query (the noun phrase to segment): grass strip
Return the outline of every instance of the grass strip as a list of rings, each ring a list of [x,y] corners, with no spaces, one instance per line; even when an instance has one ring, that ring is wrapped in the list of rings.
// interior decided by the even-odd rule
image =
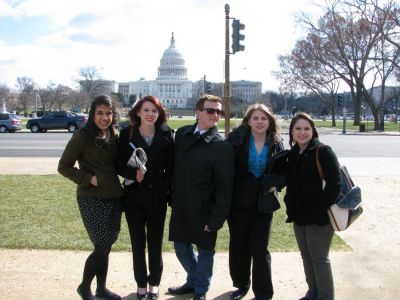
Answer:
[[[23,249],[89,250],[93,247],[89,240],[81,219],[76,200],[75,184],[59,175],[0,175],[0,248]],[[274,214],[270,244],[270,251],[277,252],[294,251],[298,250],[293,233],[292,225],[285,223],[286,216],[281,198],[282,208]],[[112,248],[117,251],[131,251],[131,246],[126,221],[123,214],[121,232],[118,240]],[[225,222],[224,228],[219,231],[217,246],[217,251],[227,251],[229,246],[229,235],[228,228]],[[173,251],[173,245],[168,240],[168,226],[170,214],[170,209],[168,209],[163,246],[164,251]],[[335,234],[332,250],[350,250],[350,247]]]

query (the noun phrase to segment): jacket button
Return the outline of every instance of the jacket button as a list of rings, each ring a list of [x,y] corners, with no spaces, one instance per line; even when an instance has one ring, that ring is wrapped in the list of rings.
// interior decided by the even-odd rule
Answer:
[[[154,187],[152,186],[154,185],[150,184],[147,186],[152,189]]]

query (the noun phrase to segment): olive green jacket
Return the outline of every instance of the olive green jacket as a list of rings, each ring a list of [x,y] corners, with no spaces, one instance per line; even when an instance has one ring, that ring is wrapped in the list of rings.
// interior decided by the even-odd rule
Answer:
[[[58,168],[58,172],[77,184],[77,195],[93,196],[103,198],[117,198],[123,195],[122,187],[115,168],[115,161],[117,153],[117,145],[116,138],[106,142],[89,136],[83,128],[73,134],[64,151],[59,162]],[[91,177],[95,175],[97,178],[98,186],[94,186],[90,184]],[[78,168],[76,165],[78,161]]]

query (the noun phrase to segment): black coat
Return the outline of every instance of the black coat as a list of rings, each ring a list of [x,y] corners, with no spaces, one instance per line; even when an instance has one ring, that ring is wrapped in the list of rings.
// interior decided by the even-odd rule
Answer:
[[[319,149],[319,160],[325,177],[326,185],[324,191],[322,188],[322,181],[318,172],[316,161],[316,150],[318,145],[322,145],[317,138],[313,138],[304,151],[300,154],[298,145],[293,146],[287,156],[286,174],[287,188],[285,197],[285,201],[287,208],[288,222],[294,222],[300,226],[314,224],[321,225],[325,225],[329,223],[329,218],[327,214],[327,210],[329,206],[336,202],[340,189],[341,180],[338,160],[331,147],[324,145]]]
[[[164,205],[170,200],[170,192],[173,164],[173,153],[174,149],[173,134],[173,130],[164,124],[156,128],[152,144],[149,147],[141,135],[137,126],[124,128],[121,132],[118,148],[117,165],[118,174],[125,178],[135,180],[137,168],[126,165],[133,152],[129,142],[133,143],[135,147],[140,147],[146,152],[147,158],[146,166],[147,170],[141,183],[136,182],[124,187],[124,204],[133,203],[136,205],[144,207],[159,207]],[[130,137],[130,131],[133,130],[131,140]]]
[[[249,171],[248,166],[249,152],[250,128],[242,125],[233,130],[228,136],[228,141],[233,145],[234,149],[235,162],[234,189],[232,201],[232,207],[246,207],[255,206],[257,203],[257,196],[259,191],[261,180],[263,178],[256,178],[253,173]],[[269,165],[272,161],[272,157],[278,153],[284,150],[281,138],[276,135],[272,135],[267,138],[266,142],[268,146],[268,163],[263,174],[269,174]]]
[[[214,250],[218,231],[223,225],[229,212],[231,200],[233,176],[233,151],[231,145],[220,136],[216,127],[209,130],[198,138],[192,134],[197,124],[181,127],[177,132],[175,138],[175,163],[172,190],[172,211],[169,232],[169,240],[177,242],[192,243],[203,249]],[[212,232],[203,231],[206,224]]]

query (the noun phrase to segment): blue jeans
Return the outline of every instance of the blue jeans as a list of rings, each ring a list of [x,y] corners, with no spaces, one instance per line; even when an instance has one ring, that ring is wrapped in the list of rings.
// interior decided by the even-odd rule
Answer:
[[[174,242],[174,246],[177,257],[183,267],[187,273],[187,279],[186,284],[189,286],[194,288],[196,294],[205,294],[209,289],[213,270],[213,266],[214,258],[215,251],[206,250],[201,248],[197,247],[198,255],[197,257],[194,250],[193,245],[188,243]]]

